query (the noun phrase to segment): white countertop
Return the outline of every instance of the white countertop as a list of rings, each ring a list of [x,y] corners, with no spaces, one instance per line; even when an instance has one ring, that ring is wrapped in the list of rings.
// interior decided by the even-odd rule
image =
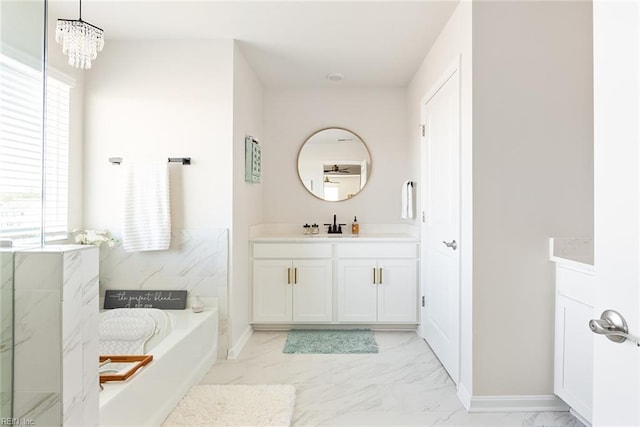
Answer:
[[[345,232],[341,234],[328,234],[323,226],[319,234],[311,234],[307,235],[303,234],[303,227],[299,224],[259,224],[251,227],[250,234],[250,240],[254,242],[323,242],[340,243],[365,241],[372,242],[419,242],[419,228],[403,224],[360,224],[360,233],[356,235],[351,234],[351,226],[342,228]]]
[[[594,256],[593,239],[589,238],[549,238],[549,259],[556,263],[570,267],[587,271],[594,271]]]
[[[301,234],[297,235],[287,234],[266,234],[252,237],[252,241],[257,242],[309,242],[307,243],[316,242],[344,243],[351,242],[360,242],[364,241],[371,242],[417,242],[420,240],[413,235],[401,233],[370,233],[354,235],[350,234],[328,234],[307,235]]]
[[[87,250],[97,248],[97,246],[93,245],[65,244],[47,244],[44,248],[36,245],[26,246],[0,247],[0,253],[21,253],[19,254],[28,253],[62,253],[70,251]]]

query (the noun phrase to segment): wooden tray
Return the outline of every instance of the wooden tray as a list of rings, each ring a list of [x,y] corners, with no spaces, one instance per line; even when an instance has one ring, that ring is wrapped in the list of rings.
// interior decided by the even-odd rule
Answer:
[[[138,370],[153,360],[153,355],[103,355],[98,358],[101,363],[109,360],[113,363],[132,363],[132,367],[125,372],[117,374],[100,374],[100,384],[109,381],[125,381],[130,377]]]

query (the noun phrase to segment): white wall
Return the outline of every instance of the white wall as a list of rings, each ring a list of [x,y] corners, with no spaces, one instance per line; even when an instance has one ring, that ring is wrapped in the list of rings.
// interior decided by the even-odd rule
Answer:
[[[73,83],[70,93],[69,140],[69,177],[68,210],[68,228],[72,230],[83,227],[83,175],[84,171],[83,150],[83,134],[84,83],[84,71],[68,65],[68,57],[62,53],[62,47],[55,42],[55,17],[49,16],[47,48],[47,72],[54,77],[63,76],[62,81],[70,79]]]
[[[403,181],[411,178],[408,173],[409,154],[406,126],[407,102],[405,88],[342,88],[338,85],[335,89],[286,89],[270,88],[265,90],[264,103],[265,135],[268,145],[262,152],[263,160],[264,222],[300,224],[316,222],[320,224],[331,222],[333,214],[337,214],[339,222],[350,224],[355,214],[361,224],[374,223],[400,223],[401,186]],[[307,191],[299,179],[297,169],[297,155],[304,141],[317,130],[328,127],[341,127],[351,130],[361,137],[368,146],[372,159],[371,174],[367,186],[353,199],[340,202],[327,202],[318,199]]]
[[[421,105],[423,97],[441,80],[444,73],[454,62],[460,60],[461,90],[460,94],[461,104],[461,225],[460,251],[462,271],[461,281],[461,351],[459,384],[470,393],[472,389],[472,326],[471,321],[472,303],[472,205],[472,178],[471,174],[472,152],[472,79],[471,2],[464,1],[459,4],[415,75],[408,87],[408,126],[410,142],[410,164],[411,175],[418,183],[416,192],[418,204],[417,212],[421,212],[421,183],[420,178],[421,136],[419,126],[421,122]]]
[[[552,236],[593,236],[593,208],[591,57],[591,11],[589,3],[475,2],[461,2],[409,85],[409,129],[412,176],[420,177],[420,101],[460,54],[461,64],[461,183],[462,189],[461,260],[463,273],[461,279],[461,355],[460,386],[473,396],[552,394],[553,310],[554,306],[552,269],[547,259],[546,238]]]
[[[121,237],[121,180],[126,162],[136,158],[165,160],[169,157],[192,157],[191,165],[170,164],[172,244],[169,250],[129,254],[122,253],[121,249],[101,251],[101,288],[133,288],[186,289],[207,296],[218,297],[220,309],[220,356],[226,355],[228,327],[227,230],[232,227],[233,113],[233,40],[185,41],[158,40],[154,41],[111,40],[101,53],[85,80],[84,125],[84,188],[83,195],[84,227],[94,229],[108,229],[117,237]],[[123,157],[123,166],[109,164],[108,157]]]
[[[553,391],[554,284],[552,266],[548,260],[547,238],[551,236],[593,236],[593,171],[592,18],[590,2],[475,2],[473,6],[473,281],[473,394],[482,396],[501,395],[550,395]]]
[[[232,216],[232,187],[229,183],[232,177],[232,139],[233,67],[233,40],[192,41],[118,41],[112,40],[86,76],[85,119],[85,183],[84,200],[85,226],[91,228],[107,228],[119,232],[121,197],[119,183],[123,168],[109,164],[108,157],[121,157],[126,161],[133,158],[162,159],[169,157],[192,157],[191,166],[170,164],[172,228],[195,228],[230,227]]]
[[[233,223],[231,243],[232,262],[230,284],[231,340],[235,345],[249,326],[250,317],[249,234],[249,226],[262,223],[263,211],[263,183],[248,183],[244,181],[245,165],[245,135],[253,136],[260,144],[263,150],[269,150],[268,141],[263,138],[263,87],[236,44],[234,50],[233,108]]]

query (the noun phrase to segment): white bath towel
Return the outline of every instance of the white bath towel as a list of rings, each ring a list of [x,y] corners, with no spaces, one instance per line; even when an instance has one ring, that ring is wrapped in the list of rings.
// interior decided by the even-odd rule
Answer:
[[[408,180],[403,183],[402,188],[402,198],[401,219],[414,219],[413,196],[413,192],[412,181]]]
[[[128,252],[141,251],[164,250],[168,249],[170,245],[171,230],[170,217],[170,198],[168,168],[166,157],[163,161],[129,160],[124,163],[125,169],[123,197],[123,249]]]

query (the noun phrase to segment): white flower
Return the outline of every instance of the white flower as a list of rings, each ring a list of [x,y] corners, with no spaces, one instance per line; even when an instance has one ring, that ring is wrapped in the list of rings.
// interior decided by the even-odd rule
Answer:
[[[87,230],[86,233],[86,240],[91,242],[95,242],[97,239],[97,235],[95,231],[93,230]]]
[[[109,247],[113,247],[118,241],[110,236],[107,230],[79,230],[77,229],[72,231],[72,233],[77,233],[74,239],[76,243],[84,245],[91,245],[100,246],[106,242]]]

